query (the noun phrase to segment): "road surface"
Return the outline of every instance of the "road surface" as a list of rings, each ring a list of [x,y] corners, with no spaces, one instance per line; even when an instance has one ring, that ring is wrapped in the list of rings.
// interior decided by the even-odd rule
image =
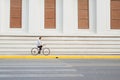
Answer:
[[[99,59],[0,59],[0,80],[120,80],[120,60],[118,59],[105,59],[101,60]]]

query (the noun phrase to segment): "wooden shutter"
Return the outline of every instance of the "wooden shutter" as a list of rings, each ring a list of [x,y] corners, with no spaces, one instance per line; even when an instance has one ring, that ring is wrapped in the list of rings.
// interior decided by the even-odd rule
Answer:
[[[89,27],[89,13],[88,0],[78,0],[78,29],[88,29]]]
[[[21,20],[22,16],[22,0],[10,0],[10,28],[21,28],[22,22]]]
[[[111,0],[111,29],[120,29],[120,0]]]
[[[56,0],[45,0],[45,28],[48,29],[55,29],[56,27]]]

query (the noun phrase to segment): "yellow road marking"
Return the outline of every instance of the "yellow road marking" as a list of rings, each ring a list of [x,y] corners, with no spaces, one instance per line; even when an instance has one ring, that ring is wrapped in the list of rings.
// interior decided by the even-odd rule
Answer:
[[[51,55],[47,56],[41,55],[34,56],[30,55],[0,55],[0,59],[56,59],[54,58],[61,59],[120,59],[120,55]]]

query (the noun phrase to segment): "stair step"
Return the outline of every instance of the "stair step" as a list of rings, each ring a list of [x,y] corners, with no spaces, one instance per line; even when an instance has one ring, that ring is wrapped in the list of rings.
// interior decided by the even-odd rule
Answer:
[[[76,37],[74,36],[58,36],[60,37],[51,36],[53,37],[49,36],[46,36],[42,37],[42,43],[47,45],[44,46],[50,48],[51,54],[51,55],[54,54],[120,54],[120,39],[119,35],[118,37],[108,36],[110,37],[96,36],[97,37],[93,36],[79,36],[81,37],[77,36]],[[31,49],[34,47],[36,47],[36,41],[38,38],[38,36],[32,37],[34,36],[3,36],[5,37],[1,36],[0,37],[0,54],[26,54],[30,55],[31,53]]]

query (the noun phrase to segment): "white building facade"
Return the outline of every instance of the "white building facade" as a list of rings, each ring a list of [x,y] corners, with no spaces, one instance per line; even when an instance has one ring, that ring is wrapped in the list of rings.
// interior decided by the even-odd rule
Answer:
[[[78,10],[78,0],[55,0],[55,16],[56,20],[55,25],[56,23],[55,28],[53,28],[49,29],[45,28],[45,0],[22,0],[21,23],[21,28],[11,28],[10,25],[10,10],[10,0],[0,0],[0,34],[9,34],[34,35],[68,35],[79,36],[89,35],[87,36],[94,35],[115,35],[115,36],[120,34],[120,29],[111,29],[111,3],[112,1],[115,2],[114,0],[88,0],[88,20],[89,28],[85,29],[79,29],[78,26],[79,23],[78,18],[79,15]],[[120,2],[119,0],[117,1],[115,1],[120,3]],[[47,0],[49,1],[51,0]],[[119,14],[119,11],[118,12]]]
[[[36,38],[33,39],[33,37],[34,36],[40,36],[44,37],[44,43],[48,43],[48,47],[51,49],[51,53],[54,54],[119,54],[120,52],[120,5],[120,0],[0,0],[0,45],[1,43],[0,50],[0,54],[3,54],[4,50],[5,52],[8,47],[8,51],[4,53],[10,52],[13,53],[13,51],[22,53],[24,51],[29,52],[32,47],[34,42]],[[14,38],[9,37],[12,36],[18,36],[16,39]],[[8,40],[8,42],[5,42],[5,39],[9,39]],[[29,41],[28,38],[34,40]],[[4,36],[7,36],[7,38],[4,38]],[[23,38],[23,40],[20,39]],[[13,43],[15,42],[16,44]]]

